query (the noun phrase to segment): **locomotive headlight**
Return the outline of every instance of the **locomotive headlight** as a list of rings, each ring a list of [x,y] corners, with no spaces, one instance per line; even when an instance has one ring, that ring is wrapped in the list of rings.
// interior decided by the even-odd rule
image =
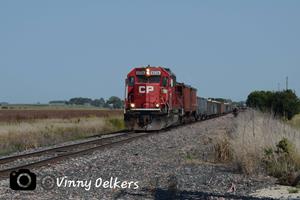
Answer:
[[[158,102],[155,106],[158,108],[160,106]]]
[[[135,106],[134,102],[133,104],[132,102],[130,105],[131,108],[134,108]]]
[[[150,69],[148,68],[146,68],[146,75],[149,76],[150,76]]]

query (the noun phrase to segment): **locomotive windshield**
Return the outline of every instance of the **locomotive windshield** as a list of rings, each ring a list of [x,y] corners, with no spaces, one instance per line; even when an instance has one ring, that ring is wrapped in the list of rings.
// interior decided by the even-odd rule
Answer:
[[[159,76],[148,76],[150,77],[146,76],[142,76],[140,75],[138,76],[137,77],[137,82],[140,83],[160,83],[161,77]]]

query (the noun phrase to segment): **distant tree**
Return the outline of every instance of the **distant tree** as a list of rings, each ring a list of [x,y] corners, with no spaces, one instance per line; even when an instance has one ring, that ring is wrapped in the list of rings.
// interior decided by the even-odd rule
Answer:
[[[81,105],[88,104],[92,104],[92,102],[93,100],[89,98],[77,97],[76,98],[72,98],[69,100],[69,104]]]
[[[105,103],[105,100],[102,98],[98,99],[96,99],[91,102],[91,105],[98,107],[104,107]]]
[[[52,100],[54,101],[49,101],[49,104],[66,104],[67,102],[68,101],[60,100]]]
[[[0,102],[0,106],[3,105],[8,105],[10,103],[6,102]]]
[[[113,96],[106,101],[105,102],[104,98],[96,99],[92,100],[94,99],[80,97],[72,98],[68,101],[64,102],[67,104],[74,105],[82,105],[89,104],[93,106],[98,107],[110,108],[119,109],[123,107],[123,102],[119,97]],[[55,101],[50,101],[53,102],[57,102]]]
[[[108,100],[107,99],[106,106],[109,106],[110,103],[113,107],[113,108],[118,109],[122,108],[123,104],[121,99],[120,98],[115,96],[111,96]]]
[[[240,102],[235,102],[235,106],[236,105],[240,107],[242,107],[246,105],[246,101],[238,101]]]
[[[100,98],[99,103],[100,101],[100,107],[104,107],[106,100],[105,102],[104,98]]]

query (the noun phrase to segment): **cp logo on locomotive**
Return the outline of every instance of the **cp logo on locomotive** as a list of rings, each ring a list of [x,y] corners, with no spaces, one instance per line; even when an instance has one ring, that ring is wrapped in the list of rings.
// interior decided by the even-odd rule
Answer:
[[[154,91],[154,87],[152,86],[139,86],[139,93],[148,93]]]

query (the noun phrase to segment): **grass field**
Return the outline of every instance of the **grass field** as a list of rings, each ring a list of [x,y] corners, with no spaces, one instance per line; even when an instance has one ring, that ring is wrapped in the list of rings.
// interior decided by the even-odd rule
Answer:
[[[0,110],[38,110],[42,109],[47,110],[51,109],[50,110],[54,109],[59,110],[63,110],[68,109],[68,110],[72,109],[76,109],[93,110],[105,110],[104,108],[94,107],[96,106],[84,105],[59,105],[41,104],[9,104],[7,105],[2,105],[0,106]]]
[[[22,109],[15,110],[17,109],[0,110],[0,155],[4,155],[10,153],[38,147],[51,145],[67,141],[83,138],[91,135],[123,129],[124,127],[122,112],[121,110],[114,110],[70,109],[51,109],[47,107],[47,109],[28,109],[20,110]]]
[[[122,110],[107,110],[93,109],[95,110],[89,109],[61,109],[63,108],[57,109],[47,107],[45,110],[45,108],[41,109],[29,109],[27,108],[23,110],[24,109],[8,109],[0,110],[0,122],[20,122],[26,120],[47,119],[68,119],[82,117],[109,117],[118,116],[122,114]]]
[[[298,129],[300,129],[300,114],[295,115],[292,119],[292,120],[289,121],[288,123],[292,126]]]

